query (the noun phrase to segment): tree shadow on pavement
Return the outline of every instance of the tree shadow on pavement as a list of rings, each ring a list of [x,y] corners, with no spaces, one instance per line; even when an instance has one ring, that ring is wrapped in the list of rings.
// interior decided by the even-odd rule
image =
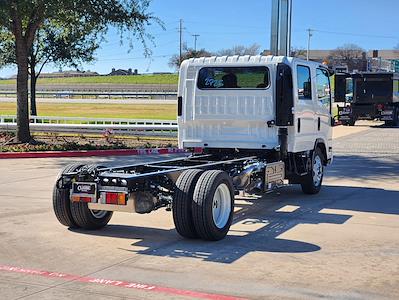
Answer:
[[[344,224],[357,212],[388,214],[399,215],[399,191],[360,187],[346,186],[324,185],[321,191],[318,195],[309,196],[302,193],[299,186],[290,186],[285,188],[280,193],[273,193],[261,198],[251,197],[236,197],[236,212],[230,232],[224,240],[216,242],[207,242],[200,240],[186,240],[181,238],[174,229],[147,228],[138,226],[110,225],[100,231],[87,231],[77,230],[78,233],[132,240],[132,248],[124,250],[143,255],[171,257],[177,258],[186,257],[191,257],[207,261],[222,263],[232,263],[237,260],[252,252],[299,253],[312,252],[322,250],[319,245],[313,244],[311,240],[296,240],[284,238],[284,234],[297,227],[303,225],[330,224],[336,226]],[[350,154],[338,156],[332,166],[328,168],[326,181],[338,179],[338,184],[346,180],[361,182],[367,179],[376,179],[377,187],[379,180],[399,178],[399,156],[366,156]]]
[[[331,186],[324,186],[320,194],[313,196],[302,195],[298,187],[292,186],[284,189],[282,196],[276,193],[260,199],[249,199],[237,198],[236,212],[232,227],[228,235],[224,240],[216,242],[208,242],[200,240],[186,240],[181,238],[174,229],[166,229],[148,228],[136,226],[110,225],[99,231],[76,231],[85,234],[135,240],[132,244],[133,248],[145,248],[145,250],[123,249],[137,254],[178,258],[185,257],[197,258],[201,260],[222,263],[232,263],[237,260],[252,252],[301,253],[319,251],[321,247],[306,241],[293,240],[282,238],[283,234],[298,226],[306,224],[322,224],[342,225],[353,216],[349,211],[391,214],[399,214],[398,192],[371,188]],[[342,209],[342,213],[335,211]],[[330,208],[334,213],[328,212]]]
[[[341,154],[335,157],[333,164],[326,169],[326,173],[329,179],[348,179],[356,181],[361,181],[365,179],[376,179],[376,183],[385,178],[391,178],[397,177],[399,181],[399,155],[386,155],[382,156],[377,154],[375,155],[359,155],[348,153],[347,155]]]

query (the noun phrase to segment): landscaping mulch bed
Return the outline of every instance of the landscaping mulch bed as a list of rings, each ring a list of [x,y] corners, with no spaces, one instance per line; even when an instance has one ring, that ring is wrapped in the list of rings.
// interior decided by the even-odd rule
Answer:
[[[0,132],[0,152],[19,152],[42,151],[61,151],[84,150],[100,150],[119,149],[152,148],[160,148],[177,147],[177,140],[173,138],[151,137],[128,137],[104,135],[76,135],[54,134],[34,134],[32,143],[15,143],[15,134],[7,132]]]

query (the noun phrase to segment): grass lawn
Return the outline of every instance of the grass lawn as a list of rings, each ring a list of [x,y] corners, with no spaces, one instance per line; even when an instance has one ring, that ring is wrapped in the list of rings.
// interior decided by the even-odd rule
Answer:
[[[37,103],[39,115],[44,116],[76,117],[99,118],[117,118],[140,119],[176,120],[176,105],[171,104],[155,105],[120,104],[75,104],[53,103]],[[0,103],[0,115],[16,115],[16,103]]]
[[[335,103],[332,103],[332,109],[331,107],[332,112],[332,116],[334,117],[338,115],[338,109]]]
[[[81,77],[59,78],[42,78],[38,80],[38,84],[177,84],[178,80],[178,74],[150,74],[148,75],[139,75],[117,76],[103,76]],[[0,84],[15,84],[15,80],[0,80]]]

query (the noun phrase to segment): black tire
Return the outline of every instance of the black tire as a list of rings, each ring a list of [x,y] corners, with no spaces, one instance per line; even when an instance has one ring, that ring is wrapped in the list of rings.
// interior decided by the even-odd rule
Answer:
[[[390,127],[394,126],[393,123],[393,121],[384,121],[384,126],[386,127]]]
[[[78,202],[72,203],[71,201],[71,211],[73,219],[78,226],[84,229],[91,230],[95,230],[100,229],[106,226],[110,220],[113,214],[113,211],[97,211],[99,212],[94,211],[92,212],[88,207],[88,203]],[[98,217],[94,217],[96,213],[98,213]]]
[[[60,173],[57,178],[56,183],[53,189],[53,198],[52,196],[53,204],[53,209],[56,217],[61,224],[68,227],[74,228],[78,227],[72,216],[70,205],[70,188],[60,188],[57,186],[58,182],[62,175],[71,172],[73,172],[81,168],[84,165],[78,164],[72,164],[65,167]]]
[[[173,214],[173,218],[176,230],[180,235],[186,238],[193,239],[198,237],[193,221],[192,211],[192,207],[193,195],[196,184],[199,178],[203,171],[196,169],[190,169],[192,170],[187,170],[181,173],[176,182],[175,188],[175,192],[173,200],[172,208]]]
[[[350,122],[349,120],[347,124],[349,125],[347,126],[354,126],[356,121],[355,119],[350,119]]]
[[[232,222],[234,210],[234,192],[232,180],[226,172],[218,170],[211,170],[203,173],[199,178],[194,191],[192,206],[193,221],[197,233],[203,240],[215,241],[223,239],[227,234],[230,228]],[[214,197],[217,190],[221,186],[225,190],[230,202],[230,211],[226,222],[224,226],[220,225],[219,228],[214,221],[213,212]]]
[[[85,172],[88,174],[92,174],[96,172],[98,170],[96,169],[101,169],[106,168],[106,166],[99,164],[91,164],[84,166]]]
[[[311,169],[309,173],[301,178],[301,186],[303,193],[308,194],[316,194],[320,191],[322,184],[324,173],[324,166],[325,158],[321,150],[317,147],[313,152]],[[318,183],[315,183],[314,177],[315,173],[313,168],[318,157],[322,163],[321,168],[321,177]]]
[[[395,127],[399,126],[399,109],[398,107],[394,107],[393,112],[394,117],[393,115],[393,117],[392,126]]]
[[[73,203],[69,199],[69,188],[68,190],[68,195],[69,207],[73,223],[77,225],[74,227],[80,227],[84,229],[94,230],[99,229],[107,225],[111,218],[114,212],[110,212],[94,211],[92,212],[88,207],[88,203],[78,202]],[[81,169],[88,174],[90,174],[95,171],[96,168],[101,168],[104,166],[93,164],[91,165],[80,165],[80,169]],[[95,217],[96,214],[99,217]]]
[[[100,229],[106,226],[112,217],[113,212],[109,211],[91,211],[88,207],[87,203],[80,202],[72,203],[71,201],[71,208],[72,216],[76,224],[80,227],[84,229],[91,230],[95,230]],[[97,164],[92,164],[84,166],[85,171],[87,174],[91,174],[95,172],[99,168],[105,168],[105,166]]]

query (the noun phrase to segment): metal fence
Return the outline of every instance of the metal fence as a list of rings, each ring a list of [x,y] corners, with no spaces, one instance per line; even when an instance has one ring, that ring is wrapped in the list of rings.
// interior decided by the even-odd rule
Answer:
[[[114,119],[110,118],[106,119],[92,118],[62,117],[32,116],[30,119],[30,127],[32,131],[41,132],[75,133],[117,134],[120,135],[132,135],[155,136],[177,136],[177,122],[169,120],[143,120],[121,119]],[[17,125],[16,122],[16,116],[0,116],[0,130],[15,130]]]
[[[109,99],[113,98],[132,99],[139,99],[137,98],[150,99],[154,98],[161,99],[159,98],[168,99],[173,98],[173,99],[177,97],[177,92],[114,92],[98,92],[76,91],[37,91],[35,96],[45,98],[45,97],[52,98],[64,98],[68,99],[81,97],[82,98],[86,97],[95,98],[102,98]],[[0,96],[11,97],[16,97],[16,92],[12,91],[0,90]]]

